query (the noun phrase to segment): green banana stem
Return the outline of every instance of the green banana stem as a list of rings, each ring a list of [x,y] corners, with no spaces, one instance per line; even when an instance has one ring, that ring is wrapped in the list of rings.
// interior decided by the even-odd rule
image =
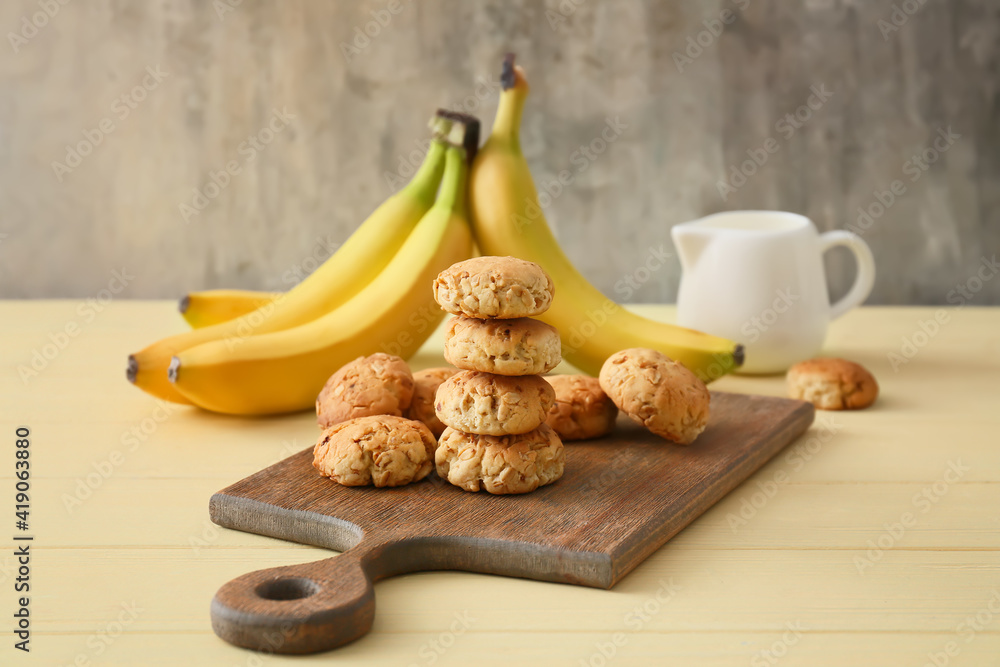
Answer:
[[[438,109],[431,122],[433,127],[447,123],[448,131],[443,133],[439,132],[434,135],[451,145],[460,146],[465,148],[467,155],[467,160],[470,165],[478,152],[480,132],[480,122],[478,118],[469,114],[442,109]]]
[[[428,122],[428,126],[432,132],[432,137],[440,139],[445,138],[453,128],[454,124],[454,120],[441,113],[440,109]]]
[[[435,207],[442,207],[467,219],[467,191],[468,163],[466,157],[466,150],[458,146],[449,146],[446,151],[445,168],[439,195],[435,203]]]
[[[401,192],[429,206],[433,204],[445,167],[446,144],[438,139],[433,139],[423,162],[410,182],[405,186]]]

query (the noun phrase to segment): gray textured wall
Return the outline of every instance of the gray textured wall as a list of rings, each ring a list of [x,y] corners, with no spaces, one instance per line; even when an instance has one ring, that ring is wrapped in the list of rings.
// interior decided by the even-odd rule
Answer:
[[[1000,13],[994,0],[896,0],[896,6],[916,13],[894,15],[891,0],[562,1],[402,0],[397,14],[388,13],[389,0],[263,2],[191,1],[76,0],[45,18],[36,0],[12,0],[0,6],[0,25],[8,34],[0,62],[0,297],[95,295],[124,270],[127,296],[164,297],[208,287],[282,288],[339,242],[390,192],[386,177],[425,134],[426,118],[437,105],[463,106],[491,123],[496,103],[495,77],[502,52],[514,50],[533,84],[522,139],[537,182],[572,169],[575,181],[546,209],[550,221],[579,267],[608,293],[656,247],[670,249],[669,226],[726,208],[779,208],[805,213],[822,229],[845,228],[897,178],[906,191],[864,231],[880,266],[872,303],[935,303],[973,276],[980,261],[1000,250]],[[233,159],[242,170],[203,211],[185,221],[179,207]],[[718,183],[771,136],[779,147],[744,185],[722,197]],[[617,141],[578,174],[573,152],[598,136],[609,116],[626,125]],[[629,300],[672,301],[680,266],[673,259]],[[961,136],[924,172],[908,162],[948,126]],[[780,122],[806,102],[814,85],[833,93],[798,130]],[[295,116],[259,151],[241,143],[271,123],[274,108]],[[66,146],[85,140],[85,130],[102,141],[68,173],[52,162],[67,163]],[[388,24],[348,59],[343,50],[373,18],[373,11]],[[843,292],[852,272],[850,259],[830,257],[831,289]],[[972,303],[1000,303],[1000,280],[987,280]]]

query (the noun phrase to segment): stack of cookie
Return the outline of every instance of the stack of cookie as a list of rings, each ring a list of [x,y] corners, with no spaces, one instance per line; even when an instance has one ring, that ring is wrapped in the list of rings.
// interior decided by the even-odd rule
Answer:
[[[433,287],[436,301],[444,310],[457,316],[446,325],[444,359],[461,370],[442,382],[436,394],[435,409],[437,418],[447,427],[441,436],[435,458],[438,476],[468,491],[484,490],[494,494],[527,493],[562,477],[564,466],[564,450],[558,434],[544,421],[556,398],[552,386],[540,376],[560,363],[560,336],[554,327],[530,318],[547,311],[553,297],[553,280],[536,264],[510,257],[480,257],[455,264],[438,275]]]

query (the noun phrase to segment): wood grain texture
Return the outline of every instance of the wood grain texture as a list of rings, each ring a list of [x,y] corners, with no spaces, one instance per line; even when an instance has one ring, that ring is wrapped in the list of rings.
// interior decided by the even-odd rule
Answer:
[[[808,428],[814,417],[813,405],[801,401],[715,392],[712,396],[710,425],[692,447],[672,446],[621,415],[614,435],[567,445],[566,474],[557,482],[520,497],[467,493],[442,481],[434,474],[424,482],[393,489],[339,486],[315,473],[310,448],[216,493],[209,504],[212,520],[221,526],[344,551],[344,555],[322,561],[253,572],[227,583],[212,601],[213,628],[219,636],[236,645],[265,650],[276,633],[283,639],[277,653],[309,653],[338,647],[368,632],[375,618],[373,582],[395,575],[425,570],[453,569],[609,588]]]
[[[427,656],[441,655],[434,664],[506,667],[512,664],[577,667],[599,653],[594,644],[607,642],[614,634],[567,630],[559,632],[480,631],[477,625],[456,638],[449,650],[438,654],[429,648],[439,635],[439,629],[407,634],[384,633],[338,649],[335,655],[323,654],[312,659],[304,656],[251,656],[268,667],[327,663],[332,657],[342,664],[403,665],[426,664]],[[843,664],[903,667],[924,665],[927,652],[938,651],[956,636],[950,632],[824,632],[808,633],[779,664],[795,667],[824,667]],[[623,665],[658,667],[664,665],[664,655],[681,656],[700,667],[746,667],[750,660],[773,647],[787,630],[777,628],[760,631],[693,631],[688,629],[630,634],[628,644],[618,650],[614,661]],[[156,632],[129,632],[116,642],[113,655],[136,656],[144,667],[173,667],[177,665],[240,666],[254,663],[245,651],[220,641],[210,631],[185,633],[181,642],[176,635]],[[981,633],[974,642],[963,647],[960,662],[952,663],[968,667],[992,667],[1000,650],[1000,633]],[[73,655],[80,647],[80,637],[62,634],[49,637],[36,654],[40,664],[57,664],[62,655]],[[112,656],[103,664],[133,667],[136,663],[119,662]],[[444,618],[445,626],[456,621]],[[390,661],[379,656],[393,656]]]
[[[0,297],[96,296],[123,267],[131,276],[125,296],[175,298],[188,290],[221,287],[286,289],[338,245],[391,190],[386,180],[424,137],[426,117],[437,106],[463,107],[490,123],[497,101],[495,78],[501,53],[516,50],[533,83],[523,131],[524,149],[541,191],[565,170],[573,180],[545,209],[571,259],[604,292],[624,302],[669,302],[675,298],[680,268],[674,256],[635,289],[622,282],[657,252],[671,253],[669,226],[720,210],[759,207],[788,209],[811,216],[822,230],[846,227],[898,178],[907,189],[865,232],[880,269],[871,303],[940,303],[1000,246],[1000,11],[993,0],[929,0],[895,32],[880,31],[896,0],[709,1],[621,0],[613,3],[519,0],[408,1],[350,62],[343,51],[388,3],[377,0],[244,1],[230,11],[218,11],[223,2],[69,2],[25,44],[0,55],[0,241]],[[771,136],[781,147],[739,190],[723,201],[716,185]],[[72,172],[58,179],[51,166],[105,118],[115,127]],[[242,168],[201,213],[185,221],[178,209],[233,159]],[[948,125],[962,137],[914,182],[903,168]],[[802,105],[818,84],[833,96],[787,139],[775,124]],[[673,60],[728,8],[736,18],[681,72]],[[267,125],[276,107],[296,118],[250,161],[239,146]],[[147,66],[160,66],[169,75],[125,116],[115,101],[141,82]],[[17,0],[0,4],[0,25],[15,33],[38,8],[36,0]],[[591,161],[579,149],[598,138],[609,117],[625,124],[619,138]],[[853,271],[845,252],[829,257],[831,290],[845,292]],[[1000,304],[1000,280],[988,280],[970,302]]]

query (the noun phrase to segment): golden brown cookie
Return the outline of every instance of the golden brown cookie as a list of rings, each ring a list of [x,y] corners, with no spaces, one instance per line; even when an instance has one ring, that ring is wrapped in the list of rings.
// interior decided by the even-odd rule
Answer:
[[[439,477],[467,491],[477,492],[482,489],[492,494],[514,494],[527,493],[557,480],[563,475],[565,458],[563,445],[554,430],[544,424],[537,429],[525,434],[499,437],[469,434],[448,427],[442,435],[435,456],[436,467]]]
[[[863,409],[873,404],[879,394],[879,387],[873,375],[859,364],[839,358],[817,358],[797,363],[789,369],[786,376],[790,397],[811,402],[819,409],[828,410]]]
[[[710,395],[704,383],[687,368],[658,351],[645,348],[631,348],[616,353],[607,359],[601,369],[599,379],[601,388],[624,413],[657,435],[680,444],[691,444],[708,424]]]
[[[314,448],[313,466],[323,475],[344,486],[361,486],[373,484],[377,487],[400,486],[423,479],[433,470],[436,441],[428,428],[420,422],[390,415],[374,415],[338,423],[324,430]]]
[[[399,416],[409,407],[413,393],[413,378],[407,363],[398,356],[381,353],[376,353],[367,357],[360,357],[344,365],[331,376],[317,398],[316,405],[318,424],[323,427],[359,417],[384,414]]]
[[[437,418],[447,426],[468,433],[497,436],[526,433],[540,427],[555,399],[554,389],[539,376],[509,377],[473,371],[460,371],[442,383],[437,392],[435,405]]]
[[[563,441],[598,438],[612,432],[619,409],[601,388],[598,379],[583,375],[555,375],[544,377],[555,390],[555,402],[549,411],[546,423],[553,428]]]
[[[407,418],[423,422],[437,438],[439,437],[445,428],[444,424],[437,419],[435,412],[435,398],[436,392],[441,383],[458,371],[454,368],[448,367],[436,367],[413,372],[414,388],[412,400],[406,414]]]
[[[439,274],[433,285],[434,298],[442,309],[453,314],[482,319],[493,318],[507,319],[539,315],[547,310],[553,297],[554,285],[547,273],[537,264],[511,257],[484,256],[463,261],[455,264]]]
[[[560,338],[558,332],[554,327],[539,321],[527,318],[496,320],[485,320],[458,316],[451,319],[446,326],[444,354],[445,360],[459,368],[511,376],[536,375],[546,372],[558,365],[561,360]]]

